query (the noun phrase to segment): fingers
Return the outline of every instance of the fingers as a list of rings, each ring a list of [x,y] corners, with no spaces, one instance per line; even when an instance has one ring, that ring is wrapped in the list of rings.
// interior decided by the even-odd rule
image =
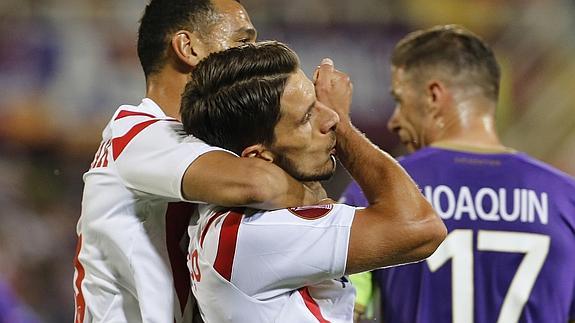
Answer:
[[[328,58],[324,58],[314,74],[314,80],[317,100],[330,108],[336,112],[340,118],[349,114],[350,107],[353,88],[350,79],[347,74],[335,69],[333,61]]]
[[[325,75],[334,71],[334,65],[333,61],[329,58],[324,58],[314,72],[313,76],[313,80],[314,84],[317,83],[318,79],[320,75]]]
[[[324,58],[321,63],[321,65],[330,65],[332,68],[334,65],[333,60],[329,58]]]

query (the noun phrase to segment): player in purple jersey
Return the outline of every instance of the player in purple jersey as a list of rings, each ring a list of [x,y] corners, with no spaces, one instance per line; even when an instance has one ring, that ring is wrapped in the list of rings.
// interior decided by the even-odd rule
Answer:
[[[491,49],[476,36],[459,26],[440,26],[412,33],[398,43],[392,54],[392,94],[398,104],[388,124],[389,129],[398,134],[402,142],[412,154],[399,161],[419,185],[422,191],[443,219],[450,233],[445,241],[431,257],[419,263],[376,271],[374,276],[381,290],[383,322],[399,323],[435,322],[474,323],[556,323],[575,322],[575,181],[567,175],[524,154],[503,146],[496,134],[494,116],[497,101],[500,75],[499,68]],[[357,184],[352,183],[341,198],[348,204],[365,205],[365,199]]]

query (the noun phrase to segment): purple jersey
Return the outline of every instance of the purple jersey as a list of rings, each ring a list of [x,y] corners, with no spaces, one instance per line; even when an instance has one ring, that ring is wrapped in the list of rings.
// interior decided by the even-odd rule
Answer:
[[[566,175],[522,153],[482,154],[429,147],[400,160],[401,164],[413,178],[445,223],[449,231],[447,238],[433,255],[424,262],[380,270],[374,273],[381,290],[384,322],[399,323],[435,322],[474,323],[565,323],[575,317],[575,181]],[[366,206],[367,202],[355,181],[347,189],[342,199],[347,205]]]

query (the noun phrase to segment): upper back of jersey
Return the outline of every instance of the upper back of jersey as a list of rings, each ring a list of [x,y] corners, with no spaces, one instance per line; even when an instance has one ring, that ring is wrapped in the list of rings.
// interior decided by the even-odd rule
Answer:
[[[413,178],[445,223],[450,233],[444,242],[430,258],[421,263],[382,270],[375,273],[381,284],[385,319],[390,322],[451,322],[464,323],[495,322],[502,323],[525,322],[565,322],[575,318],[575,211],[575,182],[566,175],[521,153],[482,154],[435,148],[425,148],[401,160],[401,164]],[[363,199],[356,186],[351,186],[346,195],[348,202],[361,204]]]
[[[77,308],[77,322],[125,320],[131,322],[167,322],[180,321],[188,298],[190,285],[185,264],[185,255],[181,248],[194,207],[191,203],[170,203],[182,201],[181,183],[184,173],[193,160],[204,153],[215,149],[196,139],[185,136],[181,123],[169,117],[150,99],[144,99],[139,106],[120,106],[102,133],[102,141],[89,170],[84,175],[85,184],[82,203],[82,213],[77,226],[79,241],[76,260],[75,289]]]
[[[190,244],[188,265],[192,278],[192,290],[196,298],[205,321],[210,322],[266,323],[271,322],[352,322],[355,291],[344,276],[351,223],[356,209],[351,207],[337,204],[270,211],[266,212],[240,209],[218,211],[215,207],[200,206],[200,224],[190,227]]]

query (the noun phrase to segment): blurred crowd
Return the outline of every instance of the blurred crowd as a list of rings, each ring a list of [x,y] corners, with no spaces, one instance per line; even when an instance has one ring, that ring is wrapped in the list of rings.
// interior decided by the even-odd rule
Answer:
[[[102,129],[117,106],[124,103],[137,104],[144,94],[144,78],[139,65],[135,47],[138,20],[146,0],[3,0],[0,7],[0,295],[0,322],[63,322],[71,320],[73,311],[72,266],[76,240],[75,225],[81,209],[82,175],[89,165],[98,146]],[[393,109],[393,102],[389,94],[389,55],[395,42],[409,31],[437,24],[459,23],[474,31],[492,45],[503,68],[502,97],[498,112],[498,126],[506,145],[522,150],[575,176],[575,33],[575,2],[565,0],[462,1],[454,0],[429,1],[419,0],[291,0],[242,0],[259,32],[259,39],[277,39],[290,45],[300,56],[304,70],[310,74],[323,57],[332,57],[338,68],[349,73],[354,83],[353,120],[379,146],[395,154],[402,154],[394,137],[387,132],[385,124]],[[350,177],[341,169],[327,185],[328,192],[336,199]],[[12,310],[12,319],[1,317],[5,307]]]

